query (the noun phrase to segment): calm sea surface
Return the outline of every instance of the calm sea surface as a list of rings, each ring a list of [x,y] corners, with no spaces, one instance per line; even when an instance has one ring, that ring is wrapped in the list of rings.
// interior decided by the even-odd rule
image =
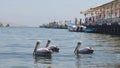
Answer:
[[[70,32],[64,29],[54,29],[36,28],[17,28],[13,27],[11,28],[0,28],[0,68],[120,68],[120,36],[101,34],[88,33],[78,32]],[[45,47],[45,45],[48,39],[51,39],[52,42],[51,45],[54,44],[58,45],[60,49],[60,52],[58,53],[53,53],[51,58],[40,58],[38,56],[36,60],[32,55],[32,51],[33,52],[35,46],[36,40],[41,40],[42,42],[40,46],[41,47]],[[95,51],[94,54],[89,55],[81,54],[79,56],[75,56],[75,55],[73,52],[76,46],[78,41],[81,41],[79,40],[83,41],[83,45],[82,43],[81,48],[87,47],[88,46],[93,47]]]

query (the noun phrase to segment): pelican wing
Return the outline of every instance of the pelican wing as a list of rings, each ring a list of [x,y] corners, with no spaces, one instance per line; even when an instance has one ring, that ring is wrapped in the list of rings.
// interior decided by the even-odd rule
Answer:
[[[47,48],[39,48],[41,49],[37,49],[37,52],[36,50],[35,55],[44,56],[51,55],[52,51],[51,51]]]
[[[38,51],[36,52],[47,52],[51,51],[47,48],[41,48],[36,50]]]

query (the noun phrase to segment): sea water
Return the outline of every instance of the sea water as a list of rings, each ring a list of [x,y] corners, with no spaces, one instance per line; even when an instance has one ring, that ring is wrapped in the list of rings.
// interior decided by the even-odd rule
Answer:
[[[81,32],[70,32],[66,29],[52,29],[40,28],[36,28],[30,27],[32,28],[18,27],[12,27],[4,28],[6,27],[1,27],[0,30],[0,68],[120,68],[120,36],[104,34],[89,33]],[[44,48],[46,44],[48,39],[52,40],[50,45],[58,45],[58,46],[60,49],[59,53],[53,53],[51,57],[49,58],[41,58],[39,57],[35,58],[32,54],[37,40],[41,40],[40,48]],[[77,57],[74,53],[74,50],[76,46],[78,41],[82,41],[82,44],[80,48],[83,48],[88,46],[93,48],[94,49],[94,53],[92,54],[81,54],[78,56]]]

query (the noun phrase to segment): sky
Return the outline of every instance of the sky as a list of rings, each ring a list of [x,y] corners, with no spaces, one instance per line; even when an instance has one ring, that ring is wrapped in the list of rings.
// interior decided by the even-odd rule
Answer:
[[[75,18],[80,19],[80,18],[84,18],[84,15],[80,14],[81,11],[84,11],[92,7],[93,7],[109,2],[113,0],[0,0],[0,22],[5,23],[10,23],[18,25],[31,26],[38,26],[44,24],[46,24],[53,21],[59,21],[72,20],[72,22]]]

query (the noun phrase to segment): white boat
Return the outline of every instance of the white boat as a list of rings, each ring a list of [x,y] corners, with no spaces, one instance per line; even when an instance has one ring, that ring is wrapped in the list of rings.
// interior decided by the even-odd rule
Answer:
[[[82,25],[73,24],[69,24],[68,27],[69,32],[70,31],[77,32],[84,32],[86,29],[86,27]]]

